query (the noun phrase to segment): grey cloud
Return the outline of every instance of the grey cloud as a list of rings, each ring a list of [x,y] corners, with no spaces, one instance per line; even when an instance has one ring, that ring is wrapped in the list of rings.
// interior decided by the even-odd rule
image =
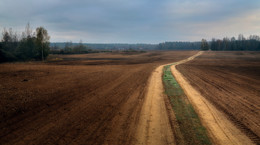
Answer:
[[[206,35],[201,35],[197,32],[203,31],[202,24],[209,31],[212,24],[236,18],[242,18],[247,15],[252,15],[252,11],[257,11],[260,7],[260,2],[257,0],[220,0],[216,1],[210,0],[203,0],[198,2],[197,0],[134,0],[20,0],[15,2],[10,0],[0,0],[0,27],[8,27],[21,28],[29,21],[34,27],[39,26],[45,26],[53,36],[51,37],[51,41],[67,41],[72,38],[74,42],[81,39],[85,42],[127,42],[132,43],[139,42],[157,43],[162,41],[181,40],[198,40]],[[232,30],[230,34],[234,33]],[[216,24],[214,27],[218,27]]]

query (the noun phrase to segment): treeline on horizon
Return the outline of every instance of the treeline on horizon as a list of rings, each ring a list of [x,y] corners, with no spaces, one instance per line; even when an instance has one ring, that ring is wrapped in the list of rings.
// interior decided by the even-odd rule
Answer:
[[[51,49],[50,53],[53,54],[83,54],[90,53],[109,52],[117,51],[134,52],[143,52],[143,50],[153,49],[157,46],[156,45],[150,44],[100,44],[82,43],[82,41],[81,41],[78,43],[72,43],[72,41],[68,42],[61,42],[51,43],[50,45]]]
[[[49,43],[50,37],[46,29],[42,27],[36,28],[34,32],[28,23],[25,28],[25,31],[19,34],[11,29],[4,29],[2,33],[0,44],[0,62],[20,61],[41,60],[45,60],[49,54],[84,54],[88,53],[111,52],[115,51],[138,52],[144,52],[147,50],[201,50],[224,51],[260,51],[260,37],[256,35],[250,35],[247,39],[241,34],[238,35],[237,39],[234,37],[230,38],[226,37],[222,39],[217,39],[213,38],[212,40],[208,42],[204,39],[200,42],[167,42],[156,44],[116,44],[100,44],[82,43],[82,40],[78,43],[67,42],[61,43]]]
[[[156,49],[157,45],[158,44],[135,44],[119,43],[84,43],[82,44],[88,47],[88,48],[95,49],[100,49],[113,50],[117,50],[134,49]],[[70,41],[71,42],[54,42],[50,44],[51,48],[56,49],[60,49],[65,48],[66,45],[72,47],[73,47],[79,44],[80,43],[74,43]]]
[[[231,38],[225,37],[223,39],[219,39],[211,38],[213,39],[209,42],[206,42],[208,41],[204,39],[203,38],[201,42],[169,42],[159,43],[159,46],[158,44],[157,49],[162,50],[203,50],[222,51],[260,51],[260,37],[256,35],[251,35],[247,38],[246,38],[241,34],[239,34],[237,39],[234,37]]]
[[[239,34],[237,39],[234,37],[230,38],[226,37],[222,39],[223,40],[213,38],[211,42],[210,43],[210,47],[209,49],[213,51],[259,51],[260,49],[260,37],[256,35],[250,35],[247,39],[241,34]]]
[[[162,43],[159,43],[156,48],[156,49],[161,50],[199,50],[201,46],[201,42],[166,42]]]
[[[168,42],[157,44],[122,44],[118,43],[110,44],[101,44],[81,43],[83,42],[78,43],[74,43],[70,42],[51,43],[51,49],[50,53],[55,54],[77,54],[90,53],[109,52],[119,51],[126,52],[143,52],[151,50],[199,50],[201,42]],[[79,46],[84,46],[85,49],[79,49],[82,51],[75,51],[75,49]]]
[[[80,54],[93,53],[97,53],[98,51],[93,50],[88,46],[82,43],[82,41],[81,39],[79,43],[72,43],[72,41],[64,43],[51,43],[50,48],[51,48],[50,51],[51,54]],[[63,45],[60,45],[61,44]]]
[[[85,52],[83,50],[80,52],[84,53],[99,52],[100,52],[100,50],[108,51],[117,50],[125,51],[130,50],[128,51],[135,50],[209,50],[209,49],[213,51],[260,51],[260,40],[259,36],[255,35],[251,35],[247,38],[246,38],[241,34],[239,34],[238,38],[233,37],[231,38],[225,37],[222,39],[217,39],[213,38],[212,41],[207,42],[204,38],[201,42],[167,42],[156,44],[102,44],[80,43],[64,42],[66,43],[59,42],[61,43],[51,43],[51,50],[57,51],[58,50],[63,54],[76,53],[80,53],[78,52],[73,51],[73,48],[77,48],[78,46],[82,46],[86,47]]]

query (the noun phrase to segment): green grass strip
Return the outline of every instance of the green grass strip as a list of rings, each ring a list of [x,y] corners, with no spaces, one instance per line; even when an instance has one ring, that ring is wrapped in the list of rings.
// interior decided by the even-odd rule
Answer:
[[[205,127],[203,127],[198,116],[190,102],[180,86],[172,74],[171,69],[170,70],[171,65],[168,65],[163,68],[163,80],[165,91],[170,101],[172,107],[174,111],[179,127],[180,132],[183,139],[184,144],[208,145],[212,144],[207,134]]]

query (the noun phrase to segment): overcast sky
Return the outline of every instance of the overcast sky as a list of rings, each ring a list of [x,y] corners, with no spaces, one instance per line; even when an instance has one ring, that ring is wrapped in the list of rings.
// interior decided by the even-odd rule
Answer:
[[[85,43],[157,43],[167,41],[200,41],[203,37],[209,40],[213,37],[218,38],[236,36],[241,33],[247,37],[251,34],[260,35],[260,0],[0,0],[0,30],[10,27],[19,32],[23,31],[26,24],[29,22],[34,29],[39,26],[45,27],[48,31],[51,37],[51,42],[61,42],[68,41],[79,42],[80,39]]]

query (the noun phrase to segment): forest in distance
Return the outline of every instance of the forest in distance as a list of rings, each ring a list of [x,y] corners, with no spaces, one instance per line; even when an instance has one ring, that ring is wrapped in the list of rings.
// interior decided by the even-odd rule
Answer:
[[[257,35],[251,35],[247,38],[246,38],[241,34],[239,34],[237,38],[233,37],[230,38],[226,37],[222,38],[224,39],[218,39],[214,38],[213,37],[211,41],[207,41],[203,38],[202,41],[192,42],[175,41],[171,42],[165,42],[157,44],[138,44],[116,43],[110,43],[112,44],[106,43],[83,43],[83,45],[89,48],[94,49],[116,50],[132,50],[130,49],[137,50],[198,50],[202,49],[203,51],[202,44],[203,43],[207,43],[205,44],[209,46],[204,50],[223,51],[259,51],[260,49],[260,37]],[[65,49],[69,47],[72,48],[80,44],[82,44],[82,42],[77,43],[67,42],[52,42],[54,43],[50,43],[51,50],[60,50]]]
[[[237,38],[234,37],[230,38],[226,37],[222,39],[217,39],[213,38],[210,42],[203,38],[202,41],[192,42],[165,42],[157,44],[125,44],[117,43],[105,44],[83,43],[81,39],[79,43],[65,42],[49,42],[51,36],[49,36],[47,30],[43,27],[38,27],[34,32],[28,23],[25,28],[25,31],[19,34],[11,29],[4,29],[0,38],[0,62],[18,61],[45,60],[49,54],[84,54],[89,53],[110,52],[114,51],[135,52],[143,52],[151,50],[198,50],[227,51],[260,51],[260,37],[256,35],[250,35],[247,39],[240,33]]]

